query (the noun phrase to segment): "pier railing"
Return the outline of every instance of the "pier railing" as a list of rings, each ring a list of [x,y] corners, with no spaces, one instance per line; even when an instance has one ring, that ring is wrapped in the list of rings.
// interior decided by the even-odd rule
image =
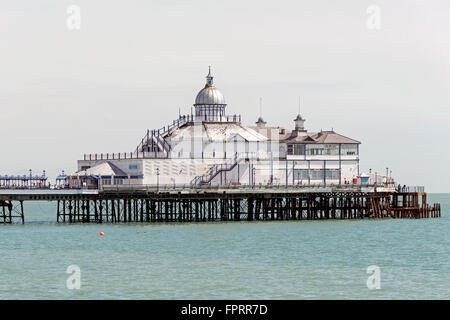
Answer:
[[[425,192],[425,187],[423,186],[405,186],[407,187],[402,187],[398,190],[396,191],[403,192],[410,192],[421,193]]]
[[[145,159],[149,158],[158,159],[168,158],[168,153],[166,152],[127,152],[123,153],[116,153],[86,154],[83,156],[83,160],[87,161],[110,160],[136,159]]]
[[[222,159],[225,161],[232,161],[235,157],[235,153],[225,152],[182,152],[173,151],[169,152],[141,152],[111,153],[87,154],[83,154],[83,160],[88,161],[130,159],[161,159],[165,158],[180,159]],[[252,159],[265,160],[270,159],[269,153],[261,152],[255,152]]]
[[[350,185],[340,184],[319,184],[297,185],[267,184],[239,184],[235,185],[231,184],[225,185],[217,185],[213,186],[207,185],[196,185],[186,184],[180,185],[168,184],[160,185],[150,184],[146,185],[138,184],[124,184],[120,185],[103,185],[103,191],[147,191],[152,192],[156,191],[160,192],[169,191],[216,191],[220,190],[261,191],[280,190],[278,191],[291,190],[323,190],[321,191],[336,189],[352,192],[358,191],[371,192],[375,192],[377,185],[369,184],[354,184]]]

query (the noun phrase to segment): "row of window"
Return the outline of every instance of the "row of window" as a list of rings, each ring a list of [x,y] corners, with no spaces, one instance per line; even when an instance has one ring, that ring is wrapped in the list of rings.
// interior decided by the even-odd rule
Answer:
[[[118,178],[114,179],[114,184],[116,185],[120,185],[124,184],[124,179],[121,179]],[[105,185],[111,185],[112,183],[112,179],[102,179],[102,184]]]
[[[201,107],[196,107],[196,116],[224,116],[225,114],[225,110],[224,106],[199,106]]]
[[[316,180],[322,180],[326,177],[327,180],[338,180],[340,177],[340,170],[338,169],[294,169],[294,179],[297,180],[309,180],[307,179]]]
[[[290,155],[339,155],[339,144],[327,144],[321,145],[295,144],[287,144],[287,154]],[[341,144],[341,155],[354,155],[358,154],[358,146],[355,144]]]

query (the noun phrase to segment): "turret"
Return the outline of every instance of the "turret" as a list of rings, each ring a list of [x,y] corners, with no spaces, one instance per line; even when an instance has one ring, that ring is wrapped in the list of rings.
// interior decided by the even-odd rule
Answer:
[[[306,128],[305,130],[304,125],[305,119],[302,118],[300,114],[299,113],[295,119],[294,118],[295,127],[295,131],[304,132],[306,132]]]
[[[262,117],[259,117],[256,123],[257,127],[265,127],[266,123],[263,119]]]

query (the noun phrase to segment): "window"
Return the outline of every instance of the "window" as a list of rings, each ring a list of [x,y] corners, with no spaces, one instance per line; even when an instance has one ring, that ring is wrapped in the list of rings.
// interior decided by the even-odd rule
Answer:
[[[326,179],[329,180],[338,180],[339,178],[339,169],[326,169]]]
[[[288,144],[287,147],[287,154],[289,155],[293,155],[293,146],[292,144]]]
[[[326,174],[326,179],[329,180],[338,180],[339,178],[339,169],[327,169],[324,171],[324,169],[294,169],[294,180],[298,181],[299,180],[307,180],[309,179],[316,182],[319,180],[319,181],[323,182],[324,178],[324,173]]]
[[[339,153],[339,145],[337,144],[326,144],[325,147],[324,154],[329,155],[338,155]]]
[[[310,148],[310,155],[322,155],[323,153],[323,149],[316,148],[312,148],[311,150]]]
[[[130,170],[137,169],[138,169],[138,164],[130,164],[129,167]]]
[[[287,149],[287,154],[290,155],[304,155],[305,153],[305,145],[301,144],[288,144]]]
[[[324,170],[322,169],[312,169],[314,170],[310,170],[310,174],[311,180],[323,180],[324,178]]]
[[[298,144],[294,145],[294,154],[297,155],[304,155],[305,153],[305,145],[301,144]]]
[[[294,179],[297,180],[308,180],[308,169],[294,169]]]
[[[318,144],[310,144],[305,146],[305,151],[307,155],[320,155],[324,154],[324,145]]]
[[[341,147],[341,154],[344,155],[354,155],[358,154],[358,145],[356,144],[342,144]]]

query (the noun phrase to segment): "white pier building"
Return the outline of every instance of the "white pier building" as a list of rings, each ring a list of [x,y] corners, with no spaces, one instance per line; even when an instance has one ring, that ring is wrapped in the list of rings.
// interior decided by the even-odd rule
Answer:
[[[196,96],[193,114],[180,116],[170,124],[156,130],[148,130],[134,151],[125,153],[92,154],[84,155],[83,159],[78,161],[78,172],[68,176],[68,183],[74,186],[88,185],[101,187],[107,185],[167,185],[171,186],[224,185],[292,185],[303,184],[327,185],[340,184],[359,178],[359,146],[360,142],[331,131],[311,132],[307,131],[304,118],[300,115],[295,118],[292,129],[270,126],[260,117],[255,125],[243,125],[240,115],[228,115],[226,111],[227,105],[223,95],[215,86],[210,69],[204,86]]]

